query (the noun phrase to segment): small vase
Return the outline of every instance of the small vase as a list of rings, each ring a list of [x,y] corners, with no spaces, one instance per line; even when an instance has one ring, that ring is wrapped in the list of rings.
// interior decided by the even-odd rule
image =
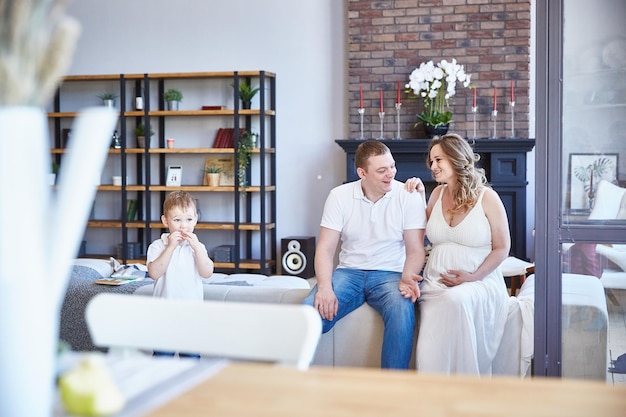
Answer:
[[[138,136],[136,137],[137,141],[137,146],[142,149],[145,148],[145,144],[146,144],[145,140],[145,136]],[[153,137],[150,137],[148,144],[148,147],[151,148],[153,147]]]
[[[426,124],[424,124],[424,130],[428,138],[432,138],[435,136],[441,136],[447,133],[449,128],[449,124],[434,126]]]
[[[167,110],[170,111],[178,111],[179,109],[179,101],[168,101],[166,102],[167,106]]]
[[[207,185],[212,187],[216,187],[220,185],[220,173],[206,173],[206,181]]]

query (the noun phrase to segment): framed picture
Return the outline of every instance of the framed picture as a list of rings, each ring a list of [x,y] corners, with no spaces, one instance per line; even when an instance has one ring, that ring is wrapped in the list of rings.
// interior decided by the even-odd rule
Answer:
[[[207,157],[205,160],[205,172],[207,167],[213,167],[220,168],[220,173],[221,171],[219,186],[234,186],[234,156],[221,156],[219,157]],[[205,180],[203,185],[208,185]]]
[[[181,186],[182,176],[182,166],[178,165],[172,165],[168,167],[166,182],[166,186]]]
[[[618,153],[598,154],[582,154],[570,153],[569,197],[571,210],[592,210],[597,184],[602,180],[606,180],[613,183],[617,182],[618,170]]]

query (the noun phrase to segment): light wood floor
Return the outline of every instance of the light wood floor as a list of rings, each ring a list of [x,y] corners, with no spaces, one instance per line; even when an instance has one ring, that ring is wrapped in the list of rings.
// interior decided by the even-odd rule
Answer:
[[[621,355],[626,353],[626,290],[607,290],[607,305],[609,316],[609,359],[612,361]],[[626,385],[626,374],[622,374],[607,372],[607,383],[614,385]]]

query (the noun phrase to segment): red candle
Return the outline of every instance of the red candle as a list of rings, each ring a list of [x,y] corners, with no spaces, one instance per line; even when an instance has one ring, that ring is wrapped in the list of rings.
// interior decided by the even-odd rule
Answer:
[[[474,88],[473,95],[473,107],[477,107],[477,92],[476,88]]]
[[[515,102],[514,86],[514,82],[512,79],[510,82],[510,96],[511,94],[510,100],[511,102]]]
[[[360,85],[360,95],[359,108],[364,108],[363,105],[363,92],[362,85]]]
[[[496,88],[494,85],[493,90],[494,101],[493,104],[493,110],[496,111],[497,109],[497,103],[496,92]]]
[[[383,93],[382,88],[379,89],[380,105],[380,112],[382,113],[384,112],[383,97]]]
[[[397,104],[401,104],[401,99],[400,86],[400,82],[398,79],[397,86]]]

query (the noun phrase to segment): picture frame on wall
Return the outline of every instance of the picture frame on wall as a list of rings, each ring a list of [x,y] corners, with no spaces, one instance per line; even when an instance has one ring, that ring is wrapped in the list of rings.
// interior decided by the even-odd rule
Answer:
[[[602,180],[606,180],[612,183],[616,183],[618,176],[618,153],[570,153],[569,158],[569,206],[571,211],[590,211],[593,207],[594,198],[598,183]]]
[[[207,167],[215,167],[219,168],[221,173],[220,177],[219,186],[234,186],[235,182],[234,177],[234,156],[227,156],[210,156],[205,159],[205,172]],[[207,185],[206,180],[203,185]]]

